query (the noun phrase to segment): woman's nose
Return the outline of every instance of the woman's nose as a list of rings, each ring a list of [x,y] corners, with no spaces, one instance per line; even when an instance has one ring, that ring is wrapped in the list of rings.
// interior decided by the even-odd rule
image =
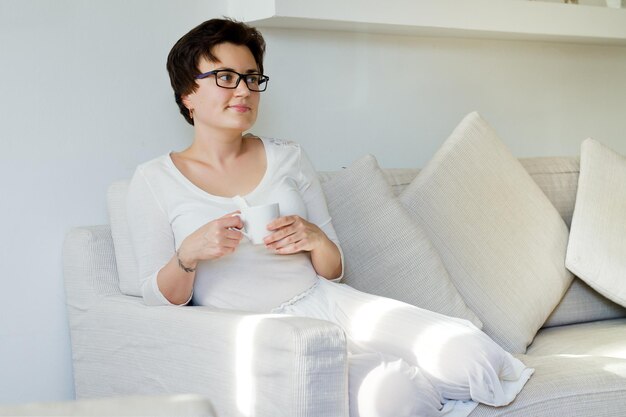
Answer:
[[[246,96],[250,94],[250,91],[247,85],[243,79],[241,79],[238,85],[235,89],[235,94],[238,96]]]

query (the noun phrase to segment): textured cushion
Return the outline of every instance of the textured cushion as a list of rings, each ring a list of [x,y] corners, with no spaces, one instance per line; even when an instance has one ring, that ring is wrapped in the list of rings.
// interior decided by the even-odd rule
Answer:
[[[419,168],[391,168],[381,169],[384,177],[396,196],[400,194],[412,181],[419,172]],[[334,176],[338,175],[341,171],[320,171],[318,174],[319,180],[323,183],[331,180]]]
[[[367,155],[356,162],[350,167],[322,183],[331,216],[343,250],[345,261],[344,282],[361,291],[392,298],[447,315],[470,320],[480,327],[480,322],[468,308],[451,282],[439,256],[419,225],[410,216],[393,192],[373,156]]]
[[[565,269],[564,261],[568,235],[567,227],[557,211],[519,162],[515,159],[490,126],[476,113],[471,113],[461,123],[433,158],[401,195],[401,200],[423,227],[441,256],[452,280],[468,305],[483,322],[483,330],[506,349],[516,353],[523,352],[559,301],[570,284],[573,276]]]
[[[579,182],[567,253],[566,264],[569,269],[593,288],[608,298],[621,305],[626,307],[626,157],[620,155],[592,139],[586,139],[581,146],[581,161]]]
[[[131,240],[126,217],[126,198],[129,180],[122,180],[112,183],[108,190],[107,199],[109,216],[111,227],[111,232],[114,244],[116,262],[119,278],[119,286],[123,294],[137,296],[141,296],[138,268]]]

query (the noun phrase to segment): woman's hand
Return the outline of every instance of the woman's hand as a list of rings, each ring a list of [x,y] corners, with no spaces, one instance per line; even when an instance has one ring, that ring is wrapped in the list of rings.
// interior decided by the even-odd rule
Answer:
[[[278,254],[286,255],[306,251],[311,252],[311,262],[317,274],[328,279],[333,279],[339,277],[342,271],[341,256],[338,248],[317,225],[309,222],[296,215],[281,217],[269,223],[267,227],[272,233],[264,239],[267,248],[274,250]]]
[[[307,221],[296,215],[291,215],[278,218],[268,224],[267,228],[274,233],[264,238],[264,242],[267,248],[275,251],[279,254],[292,254],[304,251],[313,251],[324,243],[327,238],[323,231],[317,226]]]
[[[189,268],[195,269],[198,262],[202,260],[206,260],[217,259],[235,251],[239,244],[243,236],[242,232],[233,229],[239,229],[244,226],[239,216],[234,216],[240,211],[236,211],[231,213],[227,214],[204,225],[185,238],[178,251],[178,256],[183,265]]]

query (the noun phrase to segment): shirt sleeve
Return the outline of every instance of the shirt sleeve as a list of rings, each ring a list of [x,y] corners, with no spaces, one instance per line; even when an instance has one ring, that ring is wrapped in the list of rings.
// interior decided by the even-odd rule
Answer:
[[[136,171],[130,183],[127,198],[127,219],[133,247],[138,266],[141,290],[145,305],[173,305],[160,291],[157,281],[157,274],[175,253],[175,244],[173,232],[165,210],[160,205],[140,166]]]
[[[308,221],[317,225],[337,247],[340,253],[342,270],[340,276],[330,281],[338,282],[343,278],[344,272],[344,256],[335,230],[332,223],[332,219],[329,213],[322,187],[317,174],[310,160],[300,145],[299,145],[300,157],[300,169],[299,190],[307,207]]]

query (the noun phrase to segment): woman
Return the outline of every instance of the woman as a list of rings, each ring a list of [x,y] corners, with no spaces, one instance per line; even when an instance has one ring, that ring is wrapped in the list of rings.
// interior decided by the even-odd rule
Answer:
[[[332,282],[340,280],[343,267],[341,251],[315,171],[300,146],[292,142],[265,139],[243,134],[252,127],[257,117],[260,95],[267,87],[269,78],[263,74],[264,41],[259,32],[243,23],[214,18],[194,28],[176,43],[169,54],[167,66],[176,101],[184,118],[195,127],[191,146],[180,152],[173,152],[138,166],[131,183],[128,198],[128,220],[141,275],[143,296],[146,304],[193,304],[260,312],[273,312],[313,317],[335,322],[344,328],[349,341],[351,414],[365,416],[441,415],[464,407],[448,400],[472,400],[500,406],[510,402],[532,373],[466,320],[449,318],[402,303],[359,292],[345,285]],[[427,359],[432,352],[431,343],[414,343],[416,337],[435,323],[443,323],[446,331],[454,335],[457,345],[480,353],[481,360],[466,364],[462,352],[452,359],[456,363],[448,369]],[[281,216],[266,226],[270,232],[262,245],[253,245],[244,238],[235,196],[242,196],[251,205],[279,202]],[[369,322],[364,336],[355,325],[359,312],[370,305],[382,305],[393,326],[378,326]],[[376,388],[383,383],[386,389]]]

